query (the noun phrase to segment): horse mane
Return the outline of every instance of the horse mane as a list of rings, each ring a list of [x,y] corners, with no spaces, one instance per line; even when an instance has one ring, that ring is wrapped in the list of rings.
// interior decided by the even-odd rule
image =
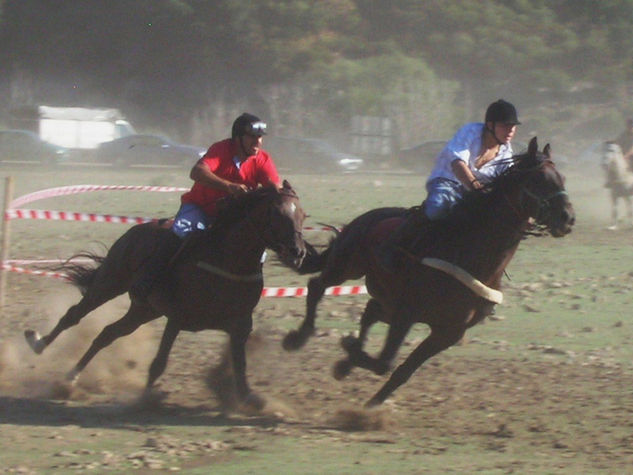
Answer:
[[[297,196],[295,192],[290,186],[279,189],[274,185],[259,187],[246,193],[236,196],[227,196],[218,203],[218,214],[215,221],[212,226],[201,232],[209,239],[219,239],[219,236],[224,236],[227,229],[244,219],[253,207],[265,200],[273,199],[279,195]]]

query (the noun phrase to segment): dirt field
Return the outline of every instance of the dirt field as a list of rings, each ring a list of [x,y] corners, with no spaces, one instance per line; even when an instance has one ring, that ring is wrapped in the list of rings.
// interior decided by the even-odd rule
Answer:
[[[284,353],[280,343],[287,330],[296,326],[303,314],[304,299],[263,299],[254,316],[258,339],[248,355],[250,384],[269,402],[262,415],[226,411],[204,382],[210,370],[219,363],[225,342],[224,334],[209,332],[180,335],[159,385],[165,400],[151,404],[137,402],[164,321],[156,321],[98,355],[72,390],[60,383],[102,325],[122,315],[128,298],[123,297],[96,311],[39,356],[31,354],[21,336],[26,327],[46,332],[80,294],[58,279],[9,274],[7,286],[7,301],[0,327],[0,473],[111,473],[175,471],[200,473],[628,473],[633,465],[632,321],[629,316],[630,292],[633,288],[633,266],[630,261],[632,229],[606,232],[610,210],[601,182],[568,176],[569,192],[578,212],[578,224],[572,235],[561,240],[547,238],[527,240],[510,267],[505,302],[494,319],[472,330],[465,342],[431,359],[378,410],[362,411],[360,407],[386,379],[357,369],[342,383],[331,378],[331,367],[342,355],[338,339],[355,328],[365,297],[330,297],[322,302],[318,334],[301,352]],[[367,208],[395,204],[388,199],[420,179],[367,176],[338,181],[307,177],[294,178],[312,222],[343,222]],[[12,258],[56,258],[86,247],[96,233],[78,225],[68,225],[63,245],[50,236],[36,237],[37,223],[15,223]],[[289,274],[269,262],[270,285],[304,285],[306,280]],[[364,182],[388,191],[371,204],[345,187]],[[405,357],[426,334],[422,326],[411,333],[399,356]],[[324,195],[347,195],[350,205],[341,209],[330,203],[316,208]],[[377,351],[382,341],[382,331],[373,332],[370,347]],[[102,176],[112,183],[119,177]],[[140,175],[128,179],[139,184]]]

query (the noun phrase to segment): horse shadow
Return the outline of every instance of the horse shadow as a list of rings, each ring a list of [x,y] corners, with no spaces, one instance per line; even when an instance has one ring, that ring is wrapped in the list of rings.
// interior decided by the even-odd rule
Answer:
[[[34,426],[57,427],[76,425],[82,428],[132,430],[136,430],[140,427],[163,425],[192,427],[199,426],[203,427],[248,426],[273,427],[279,423],[278,417],[266,415],[246,416],[238,414],[228,414],[219,407],[211,407],[207,405],[195,406],[184,406],[176,404],[162,404],[158,406],[144,407],[138,404],[105,403],[86,405],[73,405],[61,400],[35,399],[22,397],[0,396],[0,423],[21,426]]]

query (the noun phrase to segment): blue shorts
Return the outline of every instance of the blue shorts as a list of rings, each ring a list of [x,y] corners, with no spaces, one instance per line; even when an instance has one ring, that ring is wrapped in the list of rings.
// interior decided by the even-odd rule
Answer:
[[[428,194],[424,206],[425,213],[429,219],[433,220],[440,219],[446,216],[450,210],[462,197],[464,189],[460,183],[444,178],[436,178],[429,182],[426,186]]]
[[[189,233],[195,230],[205,230],[215,219],[205,214],[196,204],[186,203],[181,205],[181,206],[175,217],[171,230],[180,237],[183,238]]]

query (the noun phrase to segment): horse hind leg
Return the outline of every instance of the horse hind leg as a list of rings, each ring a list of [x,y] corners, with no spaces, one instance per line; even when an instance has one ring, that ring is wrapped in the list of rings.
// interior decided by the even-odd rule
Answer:
[[[51,344],[61,333],[71,327],[76,325],[89,313],[102,305],[108,301],[122,294],[126,290],[113,286],[104,286],[98,283],[90,287],[80,301],[76,304],[71,306],[49,334],[42,336],[36,331],[28,329],[24,331],[24,335],[27,342],[33,351],[38,354],[41,354],[47,346]]]
[[[360,321],[360,328],[358,338],[351,335],[346,336],[341,339],[341,345],[347,353],[359,354],[363,351],[363,347],[366,341],[370,329],[375,323],[379,321],[382,314],[382,306],[378,301],[372,298],[367,303]],[[347,376],[353,368],[353,365],[349,358],[346,358],[338,361],[335,365],[333,372],[335,379],[340,380]]]
[[[460,328],[451,327],[443,329],[432,328],[429,336],[421,343],[416,348],[392,374],[388,380],[382,387],[365,405],[367,407],[377,406],[386,400],[396,389],[407,381],[410,377],[425,361],[458,342],[464,336],[465,328]]]
[[[76,382],[81,372],[100,350],[108,346],[120,337],[131,334],[139,327],[143,324],[156,318],[160,315],[149,307],[137,305],[133,303],[129,309],[123,317],[115,322],[106,326],[93,341],[91,345],[71,371],[67,375],[66,379],[72,383]]]

